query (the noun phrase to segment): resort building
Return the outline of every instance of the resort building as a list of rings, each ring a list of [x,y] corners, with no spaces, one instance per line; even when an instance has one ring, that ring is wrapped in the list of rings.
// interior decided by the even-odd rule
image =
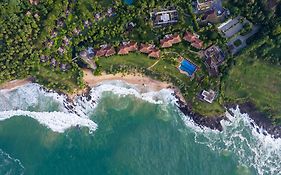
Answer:
[[[124,55],[129,53],[130,52],[136,51],[138,50],[138,46],[137,42],[134,42],[130,41],[128,42],[122,42],[119,49],[118,54],[120,55]]]
[[[152,51],[155,47],[155,45],[151,44],[141,44],[139,48],[139,50],[142,54],[143,53],[149,54],[151,51],[152,53]]]
[[[98,57],[102,57],[104,56],[108,57],[113,55],[117,53],[116,52],[113,46],[111,46],[107,44],[103,45],[101,45],[100,48],[95,51],[96,55],[94,56]]]
[[[153,25],[156,27],[167,26],[165,25],[173,24],[178,22],[178,13],[176,9],[174,8],[169,8],[171,9],[164,10],[157,12],[159,11],[155,11],[150,14],[151,16],[152,22],[153,20]]]
[[[174,34],[172,35],[167,35],[162,39],[160,40],[160,44],[162,48],[166,48],[170,47],[174,44],[180,43],[182,41],[180,35],[178,34]]]
[[[216,96],[216,92],[212,90],[206,91],[207,90],[202,90],[204,91],[201,91],[200,95],[200,99],[205,101],[209,103],[213,103],[214,99],[215,101]]]
[[[207,10],[211,8],[214,1],[215,0],[197,0],[197,9],[198,11],[202,11]]]
[[[206,60],[205,59],[205,64],[209,72],[209,75],[212,76],[218,76],[219,72],[218,68],[223,62],[225,58],[225,56],[221,49],[217,46],[213,45],[212,46],[205,50],[204,53]]]
[[[156,58],[160,58],[160,50],[156,48],[155,48],[147,55],[150,57]]]
[[[200,40],[198,35],[194,34],[190,32],[186,32],[183,38],[184,40],[191,43],[191,47],[192,45],[193,47],[198,49],[202,49],[204,44],[203,41]]]
[[[155,45],[151,44],[141,44],[139,48],[139,51],[142,53],[148,54],[149,57],[158,58],[160,58],[160,54],[161,52],[157,47],[156,49]]]

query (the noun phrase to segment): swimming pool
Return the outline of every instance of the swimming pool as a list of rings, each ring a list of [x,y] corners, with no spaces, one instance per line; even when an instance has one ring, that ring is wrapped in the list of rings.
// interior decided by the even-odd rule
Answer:
[[[193,75],[196,70],[196,66],[187,60],[184,59],[181,63],[180,68],[179,66],[180,70],[187,72],[191,77]]]
[[[124,0],[124,4],[125,3],[129,5],[132,5],[133,4],[133,0]]]

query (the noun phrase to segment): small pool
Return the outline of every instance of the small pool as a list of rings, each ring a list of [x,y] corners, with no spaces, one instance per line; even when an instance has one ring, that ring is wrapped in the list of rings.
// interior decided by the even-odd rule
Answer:
[[[134,0],[124,0],[124,4],[125,3],[129,5],[132,5]]]
[[[196,70],[196,66],[187,60],[184,59],[181,63],[180,68],[179,66],[180,70],[187,72],[191,77],[193,75]]]

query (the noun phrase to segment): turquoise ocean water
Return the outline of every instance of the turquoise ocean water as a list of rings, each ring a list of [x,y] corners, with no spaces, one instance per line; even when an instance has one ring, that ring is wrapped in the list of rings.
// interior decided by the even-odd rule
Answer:
[[[177,109],[169,90],[165,90],[158,92],[151,92],[120,82],[108,82],[91,90],[90,97],[78,97],[71,109],[65,109],[68,103],[63,96],[53,93],[47,93],[34,83],[12,91],[0,91],[0,175],[16,175],[20,174],[33,175],[50,174],[69,175],[92,174],[105,175],[109,174],[132,175],[142,174],[155,175],[249,175],[255,174],[281,175],[281,141],[258,134],[249,123],[247,115],[239,113],[239,109],[234,111],[234,116],[227,115],[231,121],[222,123],[224,128],[223,132],[214,131],[196,126],[188,117],[181,114]]]

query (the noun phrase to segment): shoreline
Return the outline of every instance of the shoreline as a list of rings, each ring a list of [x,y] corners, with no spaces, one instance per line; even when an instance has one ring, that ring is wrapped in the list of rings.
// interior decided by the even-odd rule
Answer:
[[[178,98],[185,103],[186,103],[184,98],[181,94],[179,89],[170,83],[157,80],[151,78],[142,74],[137,73],[133,74],[124,74],[120,73],[113,75],[114,74],[109,74],[103,73],[102,75],[98,76],[94,76],[90,70],[88,69],[83,69],[84,75],[83,79],[87,86],[86,90],[82,91],[81,90],[82,94],[88,91],[87,89],[97,86],[102,83],[108,81],[112,81],[117,80],[124,81],[130,84],[135,85],[139,89],[145,91],[149,89],[149,91],[159,91],[163,89],[172,89],[175,93]],[[77,95],[80,93],[76,93],[74,94],[67,95],[72,99]]]
[[[29,77],[31,78],[20,79],[18,80],[14,80],[7,82],[6,82],[0,85],[0,90],[12,91],[13,90],[25,85],[33,82],[33,78]]]
[[[141,74],[135,73],[137,74],[125,74],[119,73],[114,75],[112,74],[101,73],[103,74],[99,76],[94,76],[90,70],[83,69],[83,73],[84,71],[84,75],[83,79],[86,84],[90,87],[94,87],[105,81],[109,81],[118,80],[124,81],[130,84],[141,86],[140,88],[150,87],[148,88],[154,91],[159,91],[159,90],[171,87],[174,87],[170,83],[158,81],[150,78]]]
[[[83,69],[84,75],[83,79],[87,87],[81,90],[78,90],[73,93],[69,94],[58,92],[60,94],[65,94],[68,101],[72,102],[76,96],[87,96],[91,88],[99,85],[107,81],[111,81],[118,80],[126,82],[135,86],[142,91],[159,91],[163,89],[171,89],[175,92],[173,94],[177,100],[176,105],[181,112],[191,118],[198,126],[202,127],[204,126],[214,130],[222,131],[223,129],[221,123],[222,120],[228,120],[225,115],[209,117],[206,117],[200,114],[196,113],[192,111],[192,105],[185,101],[179,89],[171,84],[167,82],[162,82],[143,75],[138,73],[134,74],[125,74],[119,73],[114,75],[112,74],[103,74],[99,76],[94,76],[89,69]],[[275,138],[281,138],[281,125],[275,125],[269,120],[265,114],[257,110],[254,104],[247,102],[238,105],[242,113],[247,113],[249,116],[259,127],[264,129],[267,133],[271,135]],[[0,85],[0,90],[4,90],[11,91],[15,89],[25,85],[33,82],[33,78],[28,78],[20,80],[14,80]],[[225,104],[225,107],[228,112],[232,112],[228,109],[232,108],[236,108],[237,104]],[[265,135],[267,134],[263,132],[256,131]]]
[[[274,125],[272,121],[266,116],[268,115],[258,110],[255,105],[251,102],[247,102],[240,104],[226,104],[227,111],[231,113],[232,115],[232,112],[228,109],[232,108],[236,108],[237,105],[238,105],[241,113],[245,113],[248,114],[249,118],[251,118],[259,128],[255,128],[258,133],[262,133],[264,135],[268,135],[268,134],[274,137],[275,139],[280,138],[281,138],[281,125]],[[264,129],[266,132],[261,131],[260,129]],[[250,124],[253,126],[253,123]]]

